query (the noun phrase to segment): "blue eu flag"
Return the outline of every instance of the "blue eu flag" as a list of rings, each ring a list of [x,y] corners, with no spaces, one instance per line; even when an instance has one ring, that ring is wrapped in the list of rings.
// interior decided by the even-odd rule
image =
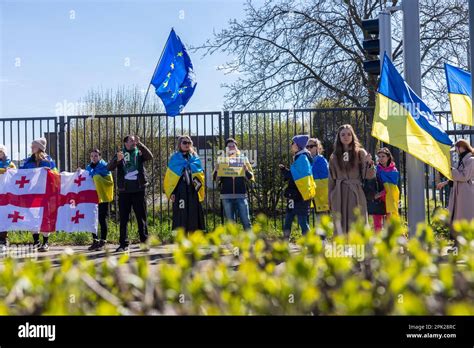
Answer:
[[[195,76],[192,63],[186,49],[180,39],[172,28],[163,52],[161,60],[152,78],[151,83],[156,89],[155,92],[161,99],[165,107],[168,116],[175,116],[179,114],[192,96],[196,87]]]

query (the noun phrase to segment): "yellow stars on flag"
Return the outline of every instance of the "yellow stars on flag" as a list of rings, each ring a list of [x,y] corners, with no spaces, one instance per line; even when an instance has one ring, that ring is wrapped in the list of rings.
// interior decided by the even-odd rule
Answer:
[[[166,88],[168,85],[169,81],[165,81],[163,84],[163,88],[164,86]]]
[[[174,68],[174,63],[171,63],[170,66],[173,71]]]
[[[183,56],[183,52],[178,52],[177,55],[178,57],[182,57]]]

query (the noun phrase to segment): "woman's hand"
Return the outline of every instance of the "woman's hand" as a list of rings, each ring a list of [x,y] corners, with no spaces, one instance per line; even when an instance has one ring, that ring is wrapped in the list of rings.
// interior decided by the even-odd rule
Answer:
[[[443,181],[445,182],[441,182],[437,184],[436,188],[439,190],[443,189],[448,183],[448,181]]]
[[[380,199],[382,197],[382,193],[379,192],[375,194],[374,198],[376,199]]]
[[[175,196],[173,193],[170,197],[171,202],[175,203],[173,202],[175,202]]]
[[[122,151],[118,151],[117,154],[117,161],[119,161],[119,162],[123,160],[124,159],[124,155]]]
[[[284,169],[286,169],[285,165],[281,164],[278,165],[281,170]]]

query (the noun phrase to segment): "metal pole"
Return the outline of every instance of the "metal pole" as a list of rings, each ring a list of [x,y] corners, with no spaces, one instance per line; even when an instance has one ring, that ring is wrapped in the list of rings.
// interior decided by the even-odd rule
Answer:
[[[403,14],[403,41],[404,63],[404,76],[407,83],[417,95],[421,98],[421,69],[420,46],[419,0],[403,0],[402,4]],[[407,154],[406,156],[408,195],[408,217],[409,233],[410,237],[414,236],[416,232],[417,224],[421,222],[425,222],[425,206],[424,190],[425,186],[424,177],[424,164],[411,155]]]
[[[169,35],[160,55],[160,57],[156,65],[148,86],[147,91],[144,98],[142,106],[140,110],[140,116],[143,112],[143,110],[145,106],[147,98],[151,85],[151,83],[156,72],[160,64],[161,60],[163,56],[164,51],[167,45],[169,40]],[[135,132],[136,136],[138,133],[140,121],[140,118],[137,118],[136,133]],[[173,27],[172,30],[174,29]]]
[[[471,89],[474,90],[474,0],[470,0],[469,3],[469,25],[470,47],[470,62],[471,82]],[[474,108],[472,109],[473,113],[473,120],[474,118]]]
[[[391,14],[390,9],[386,9],[379,13],[379,25],[380,59],[380,69],[382,69],[383,61],[383,56],[385,52],[389,58],[392,59],[392,49],[391,18]],[[389,148],[394,158],[395,163],[399,166],[400,160],[400,152],[398,148],[388,145],[388,149]],[[398,185],[401,186],[401,183]]]

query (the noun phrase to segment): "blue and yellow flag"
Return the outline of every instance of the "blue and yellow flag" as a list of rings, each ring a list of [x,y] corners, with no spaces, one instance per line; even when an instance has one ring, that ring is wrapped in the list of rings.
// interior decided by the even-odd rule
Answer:
[[[450,148],[452,147],[452,141],[439,124],[430,108],[417,96],[404,80],[388,57],[385,54],[376,100],[376,108],[373,121],[372,136],[386,143],[396,147],[408,153],[441,172],[447,178],[451,178]]]
[[[309,200],[314,198],[316,193],[316,187],[312,173],[311,165],[308,158],[305,154],[300,154],[296,159],[291,166],[290,169],[293,179],[304,201]]]
[[[321,155],[319,155],[313,158],[312,172],[316,187],[316,192],[314,200],[314,205],[317,212],[329,211],[328,193],[328,179],[329,173],[327,160]]]
[[[179,114],[192,96],[196,87],[195,76],[192,63],[189,55],[184,45],[173,29],[172,29],[167,40],[160,62],[156,69],[150,83],[156,88],[155,92],[161,99],[165,107],[168,116],[175,116]]]
[[[398,185],[399,179],[399,173],[395,166],[393,162],[387,167],[383,167],[380,165],[377,166],[377,176],[379,177],[383,184],[385,192],[385,198],[386,212],[390,214],[398,216],[399,214],[398,210],[400,197],[400,193]]]
[[[175,152],[170,158],[164,180],[164,191],[168,198],[170,198],[180,179],[185,168],[189,168],[191,170],[194,187],[197,189],[200,202],[204,201],[205,193],[205,180],[204,173],[200,159],[197,154],[191,154],[188,159],[185,158],[182,152]]]
[[[107,168],[107,163],[102,159],[93,168],[90,163],[86,168],[86,170],[93,179],[96,189],[99,200],[99,203],[112,202],[114,198],[114,183],[112,174]]]
[[[454,122],[467,125],[473,125],[472,112],[472,89],[471,74],[467,71],[461,69],[445,63],[445,70],[452,117]]]

